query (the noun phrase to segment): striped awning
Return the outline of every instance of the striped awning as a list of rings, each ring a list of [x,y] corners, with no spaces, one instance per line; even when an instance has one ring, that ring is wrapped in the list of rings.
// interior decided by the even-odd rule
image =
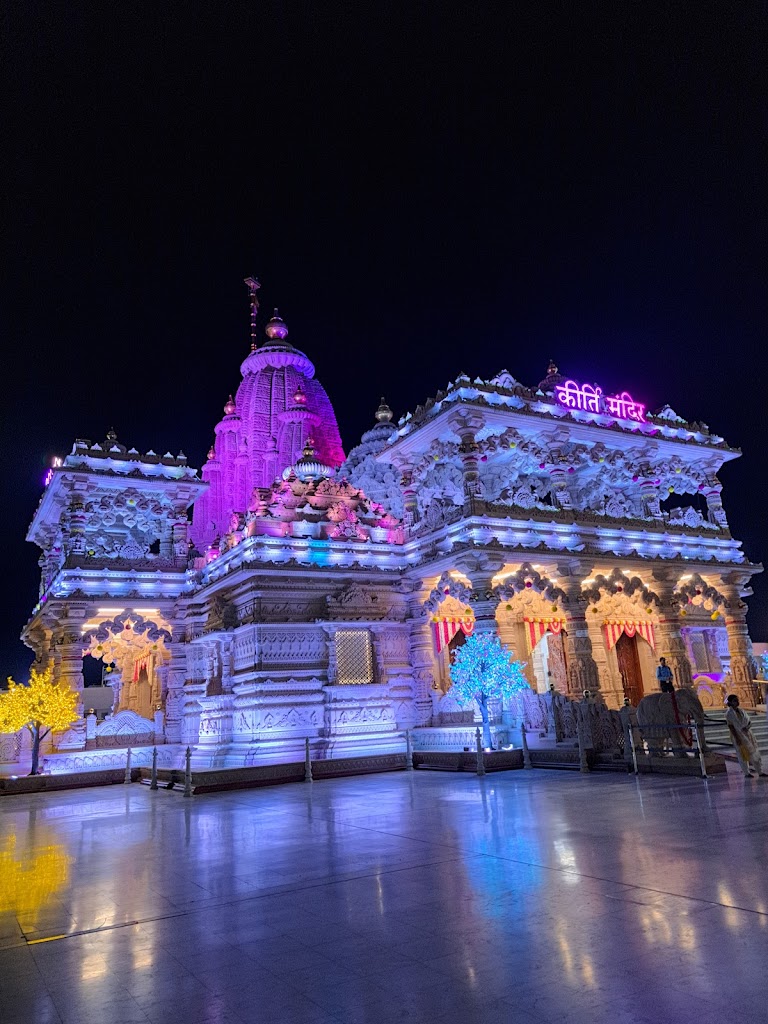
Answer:
[[[460,629],[466,636],[470,636],[474,630],[474,619],[470,618],[464,619],[452,619],[443,618],[433,621],[433,626],[436,649],[438,653],[447,646]]]
[[[547,631],[558,635],[563,629],[565,624],[563,619],[550,619],[524,617],[524,621],[527,627],[531,652]]]
[[[629,637],[639,635],[648,642],[651,648],[655,650],[655,637],[653,624],[648,621],[619,621],[615,622],[606,622],[604,626],[607,646],[609,650],[614,647],[623,632]]]

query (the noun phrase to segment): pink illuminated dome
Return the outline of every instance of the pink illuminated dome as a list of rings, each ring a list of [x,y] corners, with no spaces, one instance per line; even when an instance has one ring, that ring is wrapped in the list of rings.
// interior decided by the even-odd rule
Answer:
[[[202,469],[203,478],[209,485],[208,491],[195,503],[191,535],[198,546],[210,543],[214,538],[227,532],[232,513],[248,509],[255,488],[267,488],[289,468],[301,462],[308,439],[312,439],[313,457],[306,462],[332,472],[346,460],[334,411],[325,389],[315,376],[315,368],[308,356],[288,341],[288,327],[276,311],[264,328],[265,338],[261,344],[257,343],[256,313],[258,309],[256,286],[249,286],[251,301],[251,350],[241,364],[242,380],[233,399],[231,395],[224,408],[224,417],[215,427],[214,454]]]

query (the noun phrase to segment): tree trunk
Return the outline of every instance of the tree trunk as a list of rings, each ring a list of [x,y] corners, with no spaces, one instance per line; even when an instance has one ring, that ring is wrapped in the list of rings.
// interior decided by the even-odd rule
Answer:
[[[481,715],[483,727],[482,729],[483,741],[483,746],[487,749],[492,749],[492,739],[490,730],[487,698],[485,694],[481,694],[477,699]]]
[[[39,757],[40,743],[41,739],[39,726],[29,726],[32,737],[32,763],[30,775],[35,775],[39,774]]]

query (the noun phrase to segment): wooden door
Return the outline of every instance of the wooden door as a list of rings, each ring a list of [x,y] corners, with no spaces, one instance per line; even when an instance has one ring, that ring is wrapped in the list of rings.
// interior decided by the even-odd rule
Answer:
[[[615,645],[619,670],[622,680],[624,695],[635,707],[644,695],[642,676],[636,637],[628,637],[623,631]]]

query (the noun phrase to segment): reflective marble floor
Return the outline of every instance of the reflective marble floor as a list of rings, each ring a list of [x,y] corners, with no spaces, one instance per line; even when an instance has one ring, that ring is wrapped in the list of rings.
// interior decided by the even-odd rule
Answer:
[[[195,797],[135,785],[0,800],[0,1021],[4,1024],[239,1024],[330,1024],[532,1022],[632,1024],[768,1020],[768,780],[744,781],[739,773],[709,781],[517,770],[484,777],[418,771]]]

